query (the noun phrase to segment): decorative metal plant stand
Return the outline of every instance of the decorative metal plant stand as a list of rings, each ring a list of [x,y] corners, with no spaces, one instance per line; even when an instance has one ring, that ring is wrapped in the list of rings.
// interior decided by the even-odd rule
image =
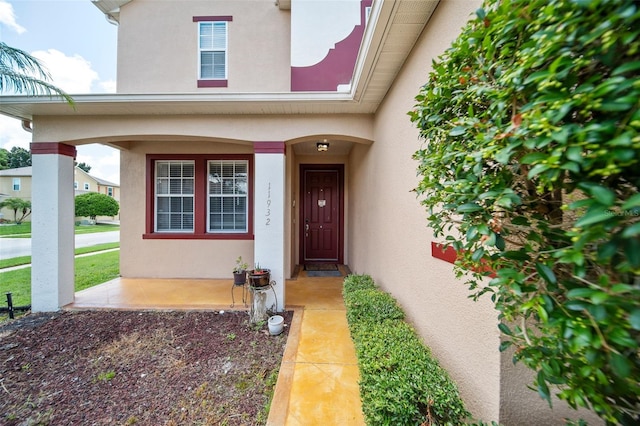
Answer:
[[[232,300],[232,304],[229,306],[234,309],[235,305],[235,292],[236,288],[240,288],[242,292],[242,302],[245,308],[249,306],[247,305],[248,297],[248,285],[246,281],[242,284],[237,284],[233,283],[232,286],[231,290]]]

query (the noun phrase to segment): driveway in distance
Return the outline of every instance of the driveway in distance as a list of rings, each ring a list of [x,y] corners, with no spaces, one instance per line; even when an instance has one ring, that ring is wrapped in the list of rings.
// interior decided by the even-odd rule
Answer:
[[[0,260],[24,256],[31,256],[31,238],[0,238]],[[109,232],[102,232],[83,234],[79,234],[75,236],[75,248],[91,246],[106,243],[118,242],[119,240],[120,231],[111,231]]]

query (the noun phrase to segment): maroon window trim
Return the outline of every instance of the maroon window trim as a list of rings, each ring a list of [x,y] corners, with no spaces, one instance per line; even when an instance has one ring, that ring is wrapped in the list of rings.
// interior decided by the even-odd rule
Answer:
[[[55,154],[67,156],[71,157],[75,159],[77,154],[77,151],[75,146],[65,144],[56,142],[35,142],[30,144],[31,155],[46,154]]]
[[[197,88],[224,88],[228,87],[228,79],[214,80],[210,80],[198,79],[197,82]],[[218,22],[222,21],[231,22],[233,21],[233,16],[227,15],[223,16],[193,16],[193,22]]]
[[[253,222],[254,185],[253,181],[254,171],[253,155],[233,154],[210,155],[202,154],[146,154],[146,208],[145,232],[142,239],[206,239],[229,240],[250,240],[254,238]],[[209,233],[206,229],[207,217],[207,177],[208,173],[207,164],[208,160],[247,160],[249,173],[248,192],[248,228],[246,233]],[[188,160],[195,162],[194,213],[194,233],[159,232],[155,232],[155,161],[168,161],[171,160],[183,161]]]
[[[228,80],[224,79],[226,80],[198,80],[197,83],[197,87],[199,88],[216,87],[228,87]]]
[[[233,16],[226,15],[228,16],[194,16],[193,18],[193,22],[206,22],[221,21],[225,21],[229,22],[233,21]]]

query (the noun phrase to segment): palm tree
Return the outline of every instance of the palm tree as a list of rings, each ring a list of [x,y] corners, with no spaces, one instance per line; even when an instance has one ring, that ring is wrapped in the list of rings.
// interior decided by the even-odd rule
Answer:
[[[69,104],[73,105],[74,101],[67,93],[48,82],[51,78],[49,74],[37,59],[26,52],[9,46],[5,42],[0,42],[0,93],[8,92],[23,93],[33,96],[38,95],[46,95],[59,97],[65,100]]]
[[[18,198],[9,198],[0,203],[0,209],[5,207],[14,211],[14,219],[17,224],[21,224],[25,218],[31,214],[31,202],[29,201]],[[22,216],[18,219],[18,211],[22,212]]]

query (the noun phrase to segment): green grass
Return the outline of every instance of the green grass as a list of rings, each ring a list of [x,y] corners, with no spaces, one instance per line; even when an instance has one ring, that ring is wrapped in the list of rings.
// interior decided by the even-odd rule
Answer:
[[[31,238],[31,222],[25,222],[18,225],[14,224],[4,225],[0,226],[0,237],[10,236],[13,238]],[[75,234],[81,234],[103,232],[116,231],[120,229],[120,225],[102,224],[95,225],[75,225]]]
[[[119,276],[119,251],[115,251],[75,259],[75,291],[77,291],[103,283]],[[31,267],[27,267],[22,269],[0,273],[0,281],[3,285],[3,292],[11,292],[14,305],[19,306],[29,305],[31,298]],[[7,300],[1,300],[0,304],[5,305]]]
[[[111,249],[119,247],[119,242],[114,242],[112,243],[107,243],[75,249],[75,255],[84,254],[99,251]],[[8,259],[0,260],[0,269],[16,266],[23,265],[27,265],[31,263],[31,256],[24,256],[20,257],[12,258]]]

